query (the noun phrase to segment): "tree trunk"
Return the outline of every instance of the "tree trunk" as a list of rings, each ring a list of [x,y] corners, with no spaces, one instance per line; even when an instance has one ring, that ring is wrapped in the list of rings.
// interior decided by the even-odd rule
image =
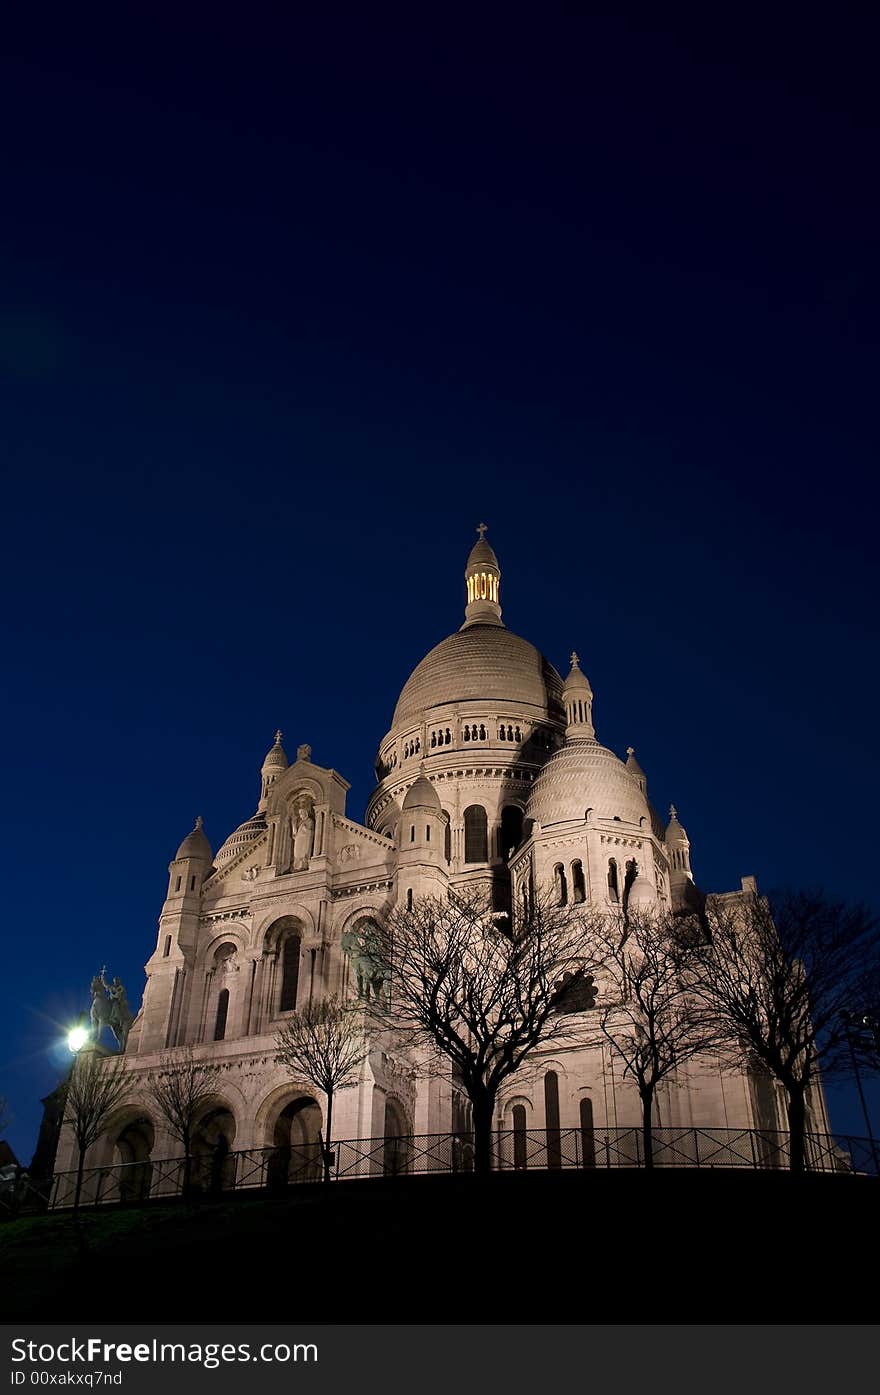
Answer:
[[[787,1108],[790,1140],[790,1172],[803,1174],[806,1169],[805,1146],[806,1118],[805,1095],[803,1088],[787,1086]]]
[[[83,1182],[84,1170],[85,1148],[80,1147],[79,1152],[77,1175],[73,1210],[75,1215],[78,1213]]]
[[[494,1109],[494,1098],[472,1098],[474,1141],[474,1172],[479,1175],[488,1175],[492,1169],[492,1129]]]
[[[183,1193],[184,1198],[188,1198],[191,1190],[191,1142],[188,1131],[185,1131],[183,1136],[184,1158]]]
[[[326,1134],[324,1142],[323,1164],[324,1168],[324,1182],[328,1184],[331,1180],[331,1164],[330,1160],[331,1154],[332,1130],[333,1089],[326,1090],[327,1098],[327,1111]]]
[[[654,1164],[653,1151],[653,1088],[647,1093],[642,1095],[642,1133],[644,1164],[645,1169],[652,1169]]]

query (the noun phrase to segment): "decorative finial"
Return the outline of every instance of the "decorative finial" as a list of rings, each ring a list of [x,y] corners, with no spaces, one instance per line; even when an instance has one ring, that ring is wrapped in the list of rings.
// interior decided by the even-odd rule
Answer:
[[[482,541],[485,533],[489,527],[484,523],[480,523],[476,530],[478,533],[480,541]]]
[[[669,808],[670,818],[677,818],[677,811],[675,805],[671,804]]]
[[[579,666],[579,657],[576,651],[572,650],[570,657],[570,660],[572,668],[577,669]]]
[[[307,744],[301,744],[297,749],[297,761],[310,761],[311,755],[311,747]]]
[[[278,729],[275,734],[275,744],[277,745],[281,744],[282,740],[282,733],[281,729]]]
[[[628,746],[626,749],[627,755],[630,757],[634,756],[635,752],[633,746]]]
[[[201,815],[196,816],[195,829],[201,829],[203,826],[203,819]]]

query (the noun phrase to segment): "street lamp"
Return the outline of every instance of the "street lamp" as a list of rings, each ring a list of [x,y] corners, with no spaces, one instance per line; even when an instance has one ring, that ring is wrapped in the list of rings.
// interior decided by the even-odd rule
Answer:
[[[88,1027],[85,1025],[84,1016],[81,1016],[79,1021],[69,1032],[67,1038],[67,1044],[70,1051],[75,1055],[85,1046],[90,1039],[91,1034]]]

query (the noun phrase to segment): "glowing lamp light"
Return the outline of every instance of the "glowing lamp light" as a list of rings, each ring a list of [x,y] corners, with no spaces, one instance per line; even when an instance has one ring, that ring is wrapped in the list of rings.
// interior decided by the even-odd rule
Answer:
[[[82,1026],[77,1026],[70,1031],[67,1038],[67,1043],[70,1050],[74,1054],[80,1051],[89,1039],[89,1033],[88,1029]]]

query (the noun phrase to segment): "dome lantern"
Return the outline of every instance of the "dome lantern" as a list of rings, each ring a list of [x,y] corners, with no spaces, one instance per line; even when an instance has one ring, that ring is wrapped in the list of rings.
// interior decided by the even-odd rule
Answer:
[[[492,546],[485,540],[486,524],[482,523],[477,528],[479,539],[472,549],[466,565],[465,576],[467,591],[467,601],[463,629],[475,624],[502,625],[500,599],[500,567]]]

